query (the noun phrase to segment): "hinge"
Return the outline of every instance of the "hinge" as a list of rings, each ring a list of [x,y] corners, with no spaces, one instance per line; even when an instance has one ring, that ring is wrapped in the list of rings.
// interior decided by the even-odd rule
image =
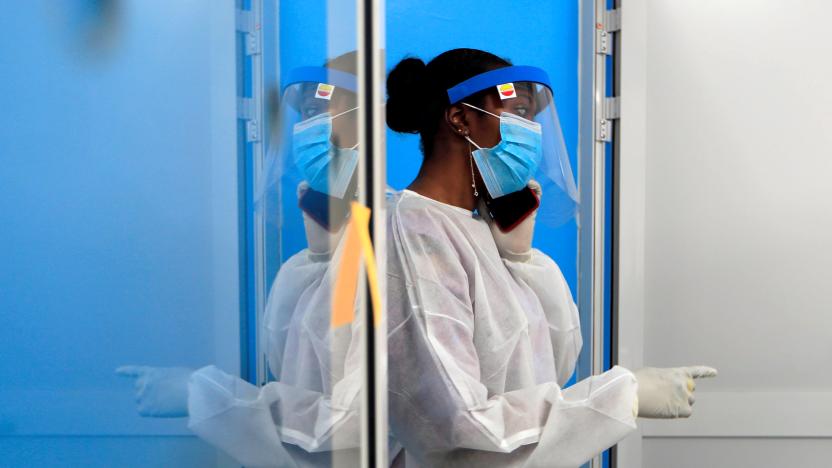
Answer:
[[[262,34],[262,27],[256,15],[251,11],[248,10],[236,9],[235,22],[236,30],[243,34],[245,54],[249,56],[261,54]],[[245,122],[246,142],[255,142],[260,141],[260,125],[257,117],[257,109],[253,98],[237,97],[237,117]]]
[[[602,22],[596,23],[596,53],[603,55],[612,55],[613,51],[613,34],[621,29],[621,9],[613,9],[604,11]]]
[[[260,140],[259,125],[257,119],[245,120],[246,128],[246,142],[256,142]]]
[[[255,119],[255,108],[253,99],[249,98],[241,97],[237,97],[237,118],[244,120],[251,120]]]
[[[600,29],[596,29],[596,44],[597,48],[596,53],[600,55],[612,55],[612,34],[603,29],[599,28]]]
[[[247,10],[243,10],[237,9],[235,18],[236,22],[236,30],[245,33],[250,33],[254,31],[255,23],[254,16],[252,12]]]
[[[609,120],[618,119],[620,118],[620,97],[606,97],[603,102],[602,111],[604,117]]]
[[[260,140],[259,124],[257,118],[254,100],[250,98],[238,97],[237,100],[237,118],[241,120],[245,121],[246,131],[246,142],[256,142]]]
[[[236,29],[244,34],[245,51],[246,55],[255,55],[260,54],[261,50],[262,34],[261,24],[257,21],[255,16],[250,10],[236,10]]]
[[[604,25],[603,29],[609,32],[615,32],[620,31],[621,27],[621,9],[611,9],[605,11],[603,17]]]
[[[611,142],[612,140],[612,121],[620,118],[620,97],[605,97],[600,108],[600,114],[597,121],[596,136],[596,141]]]
[[[245,33],[245,52],[247,56],[256,55],[260,54],[261,50],[261,35],[260,31],[257,31],[253,33]]]

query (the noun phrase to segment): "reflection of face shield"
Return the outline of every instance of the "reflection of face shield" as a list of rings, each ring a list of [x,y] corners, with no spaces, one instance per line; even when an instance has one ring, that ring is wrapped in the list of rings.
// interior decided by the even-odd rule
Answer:
[[[496,198],[524,188],[530,178],[536,178],[543,187],[543,204],[546,208],[540,214],[541,219],[551,225],[561,225],[574,216],[579,198],[554,99],[546,72],[536,67],[512,66],[489,71],[473,77],[449,89],[448,94],[451,104],[460,103],[473,94],[494,87],[500,97],[502,108],[500,114],[480,110],[500,119],[500,142],[493,147],[483,148],[472,141],[477,147],[474,157],[490,195]]]
[[[358,158],[356,76],[349,73],[323,67],[303,67],[294,70],[288,75],[281,98],[275,133],[267,150],[265,169],[257,182],[257,205],[261,206],[263,200],[281,184],[293,186],[304,179],[315,192],[339,199],[350,198],[349,188],[354,182]]]

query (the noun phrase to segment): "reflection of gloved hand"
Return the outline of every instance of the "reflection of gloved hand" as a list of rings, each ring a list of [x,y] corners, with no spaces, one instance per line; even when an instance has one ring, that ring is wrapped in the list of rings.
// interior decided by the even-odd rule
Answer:
[[[684,418],[691,416],[694,402],[695,379],[700,378],[713,377],[717,376],[717,369],[705,366],[689,366],[691,367],[668,368],[643,368],[633,372],[638,382],[638,416],[646,418],[659,418],[663,419]]]
[[[308,247],[313,260],[328,260],[331,253],[335,249],[340,238],[344,231],[343,225],[336,233],[331,233],[317,222],[302,211],[303,220],[304,224]],[[309,184],[305,181],[301,181],[297,187],[297,194],[299,200],[309,188]]]
[[[496,224],[491,219],[485,206],[484,200],[480,198],[478,211],[481,215],[489,224],[493,236],[501,256],[504,258],[515,261],[525,261],[529,259],[531,254],[531,246],[534,230],[535,220],[537,213],[537,208],[513,229],[508,232],[502,232]],[[534,180],[530,180],[528,185],[540,200],[542,193],[542,189],[539,183]]]
[[[188,382],[193,370],[188,368],[176,367],[158,367],[129,365],[116,368],[116,373],[123,376],[135,378],[137,411],[141,416],[167,418],[188,416]]]

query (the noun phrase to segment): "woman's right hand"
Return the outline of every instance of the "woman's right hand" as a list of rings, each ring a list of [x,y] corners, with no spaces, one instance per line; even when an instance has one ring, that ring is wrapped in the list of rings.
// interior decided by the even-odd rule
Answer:
[[[645,418],[658,418],[663,419],[686,418],[692,415],[692,406],[695,401],[694,391],[695,387],[694,379],[714,377],[718,374],[716,369],[705,366],[688,366],[690,367],[667,368],[643,368],[633,372],[638,382],[638,416]]]
[[[345,228],[342,226],[334,233],[327,230],[303,211],[301,211],[304,225],[308,248],[315,261],[328,260],[330,256],[335,249]],[[307,181],[301,181],[296,189],[297,196],[299,201],[310,187]]]

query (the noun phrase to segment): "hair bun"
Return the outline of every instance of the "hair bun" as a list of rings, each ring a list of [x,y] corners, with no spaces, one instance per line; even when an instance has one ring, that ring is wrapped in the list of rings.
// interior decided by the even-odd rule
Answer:
[[[423,117],[427,84],[427,70],[425,62],[420,59],[411,57],[401,60],[389,73],[386,84],[387,91],[386,114],[386,120],[389,127],[396,132],[409,133],[419,133],[423,125]]]

